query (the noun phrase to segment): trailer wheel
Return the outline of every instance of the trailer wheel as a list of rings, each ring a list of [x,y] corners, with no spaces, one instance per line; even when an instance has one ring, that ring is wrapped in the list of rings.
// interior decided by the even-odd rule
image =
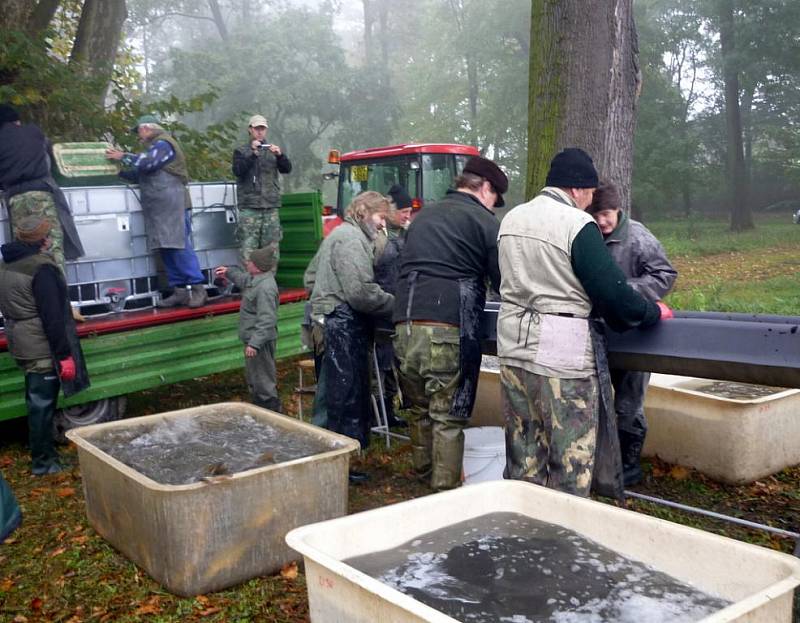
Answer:
[[[58,410],[54,419],[54,435],[57,442],[62,443],[67,443],[65,433],[72,428],[116,420],[123,418],[126,406],[126,396],[119,396],[72,406]]]

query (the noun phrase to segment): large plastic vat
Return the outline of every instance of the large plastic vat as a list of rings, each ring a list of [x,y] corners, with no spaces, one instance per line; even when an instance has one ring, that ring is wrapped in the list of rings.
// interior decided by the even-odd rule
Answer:
[[[731,399],[705,392],[701,389],[714,381],[681,376],[652,374],[645,404],[645,410],[649,428],[643,452],[650,456],[655,455],[669,462],[693,467],[718,480],[730,483],[745,483],[777,472],[788,466],[800,464],[800,390],[775,388],[771,395],[746,399]]]
[[[349,455],[360,448],[357,441],[245,403],[222,403],[70,430],[66,436],[77,445],[89,521],[99,534],[171,592],[187,596],[219,590],[256,576],[272,573],[298,556],[284,543],[284,535],[295,527],[344,515],[347,511]],[[191,418],[211,413],[246,415],[285,431],[287,435],[303,435],[321,441],[329,450],[319,454],[235,474],[214,484],[162,485],[139,473],[97,448],[91,441],[108,431],[151,426],[167,419]]]
[[[454,622],[451,618],[341,562],[348,558],[395,547],[420,535],[481,515],[494,512],[514,512],[566,527],[626,556],[638,560],[702,590],[733,601],[732,605],[701,621],[705,623],[744,621],[751,623],[788,623],[791,619],[793,588],[800,584],[800,560],[791,556],[633,512],[518,481],[495,481],[471,486],[296,529],[286,536],[287,543],[304,556],[311,618],[314,623],[365,623]]]

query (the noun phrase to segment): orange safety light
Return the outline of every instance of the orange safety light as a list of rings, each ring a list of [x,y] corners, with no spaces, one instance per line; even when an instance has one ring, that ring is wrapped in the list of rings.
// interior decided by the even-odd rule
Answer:
[[[415,197],[412,201],[412,211],[416,211],[421,209],[423,207],[423,203],[421,199]]]
[[[340,164],[340,154],[339,150],[335,149],[330,149],[328,156],[328,163],[338,165]]]

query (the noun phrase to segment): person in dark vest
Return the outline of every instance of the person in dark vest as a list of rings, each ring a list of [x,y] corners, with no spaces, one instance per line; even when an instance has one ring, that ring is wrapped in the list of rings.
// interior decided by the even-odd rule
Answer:
[[[393,200],[386,217],[386,226],[378,232],[375,242],[375,263],[374,268],[375,280],[383,290],[391,294],[395,294],[400,267],[400,256],[405,240],[405,233],[410,224],[412,209],[412,200],[407,191],[401,186],[395,183],[388,191],[388,195]],[[396,357],[391,339],[394,332],[394,326],[390,319],[376,322],[375,350],[383,393],[382,400],[387,418],[387,422],[390,427],[407,427],[407,423],[395,415],[395,398],[398,392]]]
[[[157,118],[151,115],[140,117],[132,131],[137,133],[146,151],[137,155],[114,149],[106,150],[106,158],[120,161],[130,169],[120,171],[120,176],[139,184],[143,212],[149,249],[158,249],[166,270],[168,283],[173,290],[172,295],[160,301],[159,307],[171,307],[185,305],[194,308],[203,306],[207,302],[206,281],[191,242],[191,203],[188,187],[189,176],[185,157],[176,139],[166,132]]]
[[[463,431],[473,407],[481,361],[480,320],[485,303],[487,278],[494,289],[499,288],[500,278],[497,251],[498,222],[493,209],[504,205],[503,194],[508,190],[508,178],[492,160],[476,156],[469,159],[455,184],[442,201],[423,208],[409,227],[402,255],[393,316],[396,332],[394,344],[399,361],[400,386],[405,399],[413,406],[408,410],[413,466],[418,475],[428,478],[434,490],[455,489],[461,482],[464,439]]]
[[[597,222],[609,252],[624,273],[631,288],[651,301],[661,300],[669,293],[677,277],[677,272],[668,260],[664,248],[651,232],[641,223],[630,218],[620,207],[621,202],[617,188],[613,183],[601,181],[592,202],[587,211]],[[650,376],[648,372],[620,370],[612,368],[610,372],[614,393],[614,407],[616,414],[622,460],[624,486],[633,486],[643,479],[640,460],[647,430],[644,408],[645,396]]]
[[[0,265],[0,311],[4,318],[9,351],[25,375],[25,394],[33,475],[54,474],[62,470],[53,437],[53,421],[60,388],[63,384],[64,395],[68,397],[88,387],[89,381],[67,294],[67,287],[63,273],[49,252],[51,224],[42,217],[32,216],[21,219],[15,226],[15,240],[0,247],[3,261]]]
[[[267,142],[268,125],[266,118],[261,115],[254,115],[249,119],[248,132],[250,138],[249,142],[235,149],[232,158],[232,170],[237,180],[237,201],[238,207],[237,236],[239,240],[241,261],[243,266],[253,250],[265,247],[271,248],[277,263],[279,259],[279,244],[282,237],[282,231],[279,215],[281,201],[280,174],[289,174],[292,170],[292,163],[279,146]]]
[[[3,103],[0,107],[0,187],[4,192],[12,228],[15,223],[28,216],[39,216],[48,220],[51,226],[51,244],[50,253],[65,274],[65,260],[73,260],[85,254],[66,197],[54,180],[51,173],[52,156],[50,142],[36,125],[30,124],[22,125],[16,109]],[[85,320],[75,309],[72,313],[77,320]]]

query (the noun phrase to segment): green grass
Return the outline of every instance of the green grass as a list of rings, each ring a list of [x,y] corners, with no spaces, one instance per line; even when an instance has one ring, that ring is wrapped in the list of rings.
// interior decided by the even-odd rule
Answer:
[[[681,256],[689,258],[720,254],[730,252],[745,252],[768,248],[797,245],[800,240],[800,226],[793,224],[787,215],[755,215],[756,229],[738,233],[731,233],[728,220],[721,218],[691,217],[686,219],[656,220],[649,221],[645,224],[662,243],[670,257]]]
[[[726,281],[717,281],[707,286],[675,291],[667,297],[667,303],[675,309],[699,311],[712,311],[786,315],[793,316],[800,314],[800,272],[793,275],[777,277],[758,282],[742,283]]]

